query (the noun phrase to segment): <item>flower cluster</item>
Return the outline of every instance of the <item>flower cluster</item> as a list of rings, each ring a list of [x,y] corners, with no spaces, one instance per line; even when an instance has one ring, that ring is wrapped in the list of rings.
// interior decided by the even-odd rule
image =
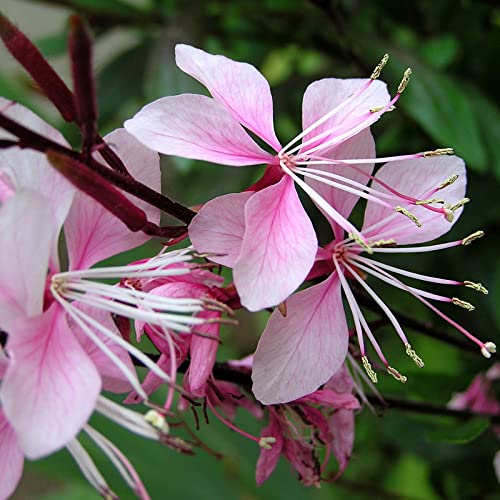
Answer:
[[[486,358],[496,351],[493,342],[482,342],[433,304],[444,301],[472,311],[473,306],[453,294],[443,296],[406,283],[400,277],[488,293],[480,283],[452,280],[415,273],[375,259],[381,254],[429,252],[467,244],[484,234],[480,231],[455,242],[424,245],[449,231],[467,204],[465,165],[449,148],[377,159],[370,126],[393,108],[408,84],[411,71],[407,70],[393,96],[379,77],[389,58],[385,55],[368,79],[323,79],[308,86],[303,98],[302,131],[283,147],[274,132],[272,93],[264,77],[252,66],[184,45],[176,46],[176,65],[206,86],[212,97],[188,94],[162,98],[144,107],[122,127],[103,138],[98,135],[89,62],[72,58],[75,87],[72,93],[18,30],[2,18],[0,32],[8,48],[27,69],[67,121],[72,121],[82,130],[82,151],[73,150],[60,133],[20,104],[0,100],[0,233],[3,237],[0,258],[0,465],[0,497],[9,497],[20,479],[24,457],[35,460],[66,446],[91,484],[107,499],[115,496],[77,436],[83,430],[115,465],[133,491],[141,498],[149,497],[133,466],[115,445],[87,423],[95,410],[135,433],[187,454],[201,444],[193,430],[173,436],[168,419],[190,408],[199,427],[199,409],[260,446],[255,480],[260,485],[270,476],[282,454],[307,486],[337,477],[347,466],[354,440],[354,414],[367,399],[363,389],[377,383],[377,366],[403,383],[407,378],[389,363],[358,300],[367,296],[385,315],[402,342],[404,350],[419,368],[424,366],[394,314],[372,286],[372,277],[410,294],[476,344]],[[234,166],[266,166],[261,179],[242,192],[227,194],[205,202],[196,213],[161,194],[158,153]],[[223,323],[236,324],[234,310],[257,311],[274,308],[254,353],[239,361],[216,362]],[[320,247],[313,224],[298,195],[297,186],[311,199],[331,225],[333,241]],[[161,236],[164,246],[146,259],[110,267],[104,260],[146,243],[153,236]],[[257,437],[235,425],[238,407],[267,422]],[[69,47],[89,47],[88,34],[79,19],[72,19]],[[349,216],[360,199],[366,200],[363,227],[355,227]],[[160,227],[161,210],[177,218],[187,226]],[[168,248],[188,237],[193,245],[175,250]],[[233,281],[227,283],[217,270],[231,268]],[[125,406],[142,403],[149,409],[142,414]],[[333,456],[339,465],[335,472],[329,466]],[[259,146],[248,132],[260,138],[266,146]]]

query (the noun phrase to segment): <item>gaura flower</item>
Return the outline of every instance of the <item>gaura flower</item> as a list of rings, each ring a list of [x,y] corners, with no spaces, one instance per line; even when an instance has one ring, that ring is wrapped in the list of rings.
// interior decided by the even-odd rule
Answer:
[[[402,246],[428,242],[446,233],[452,226],[438,214],[418,206],[413,211],[421,227],[416,228],[412,219],[398,217],[394,211],[368,200],[362,229],[363,241],[353,235],[346,237],[335,221],[331,221],[336,239],[324,248],[319,249],[316,264],[310,276],[330,275],[322,282],[293,295],[286,303],[286,318],[277,309],[272,314],[256,350],[252,375],[254,383],[253,390],[257,398],[266,405],[290,401],[309,393],[327,381],[343,362],[347,351],[348,331],[340,294],[343,290],[352,315],[364,366],[372,381],[376,382],[377,376],[368,359],[365,344],[365,335],[389,373],[402,382],[407,378],[390,366],[364,316],[348,281],[353,281],[371,297],[391,322],[402,342],[407,353],[420,368],[424,363],[413,349],[398,321],[388,306],[367,282],[367,277],[373,277],[411,294],[472,341],[477,344],[484,356],[489,357],[496,349],[492,342],[482,342],[436,307],[432,302],[451,303],[470,310],[474,307],[454,295],[450,297],[433,293],[406,284],[395,275],[451,286],[465,286],[486,294],[486,289],[479,283],[438,278],[404,270],[373,259],[372,255],[380,253],[422,253],[468,244],[483,233],[479,232],[461,240],[429,246]],[[466,179],[463,161],[456,157],[433,157],[392,162],[383,166],[376,174],[369,189],[379,191],[382,195],[390,192],[387,186],[411,194],[413,198],[426,200],[430,207],[439,204],[438,196],[446,197],[457,220],[463,209]],[[349,214],[358,199],[352,195],[319,183],[316,187],[330,204],[345,216]],[[318,175],[331,176],[336,167],[324,165],[324,171],[318,170]],[[402,171],[412,171],[412,176],[402,175]]]
[[[409,70],[405,75],[396,95],[391,99],[384,83],[376,81],[388,57],[383,59],[368,79],[324,79],[310,85],[303,96],[303,131],[283,148],[274,133],[272,96],[267,81],[253,66],[210,54],[187,45],[176,45],[176,61],[178,66],[206,86],[214,98],[190,94],[162,98],[146,106],[125,124],[125,128],[145,145],[161,153],[235,166],[266,164],[267,168],[264,178],[246,192],[219,197],[206,204],[190,226],[189,235],[197,251],[219,254],[211,259],[233,268],[234,281],[243,305],[253,311],[281,303],[300,285],[313,265],[317,244],[314,229],[298,198],[294,184],[298,184],[311,198],[338,226],[362,239],[358,230],[314,189],[302,180],[304,164],[331,162],[329,154],[332,149],[344,147],[347,152],[361,147],[369,138],[368,128],[395,104],[408,82]],[[385,200],[377,197],[378,193],[364,194],[364,188],[341,175],[333,180],[325,180],[338,189],[373,198],[394,210],[406,199],[401,193],[394,192]],[[244,223],[242,232],[226,231],[235,225],[241,226],[233,213],[240,213],[244,207]],[[274,152],[267,152],[255,143],[245,128],[263,140]],[[444,214],[445,208],[432,208]],[[422,156],[428,153],[421,153],[410,157]],[[367,163],[356,159],[355,163]],[[396,200],[396,207],[390,203]]]
[[[0,209],[0,229],[2,248],[0,256],[0,328],[8,334],[5,348],[9,361],[0,390],[1,409],[15,432],[19,446],[27,458],[42,457],[68,444],[85,424],[94,408],[102,386],[113,390],[126,379],[126,391],[133,387],[145,397],[128,353],[132,354],[169,383],[175,383],[138,349],[124,340],[113,324],[110,313],[136,319],[143,319],[185,331],[203,321],[190,315],[203,310],[203,300],[162,300],[156,297],[149,303],[147,294],[93,281],[98,279],[171,275],[186,273],[185,269],[168,269],[169,265],[191,260],[188,250],[159,256],[137,266],[88,269],[97,262],[143,243],[147,237],[131,233],[100,205],[83,193],[79,193],[47,163],[43,155],[36,154],[25,156],[25,152],[16,148],[0,152],[0,181],[3,204]],[[114,132],[106,138],[136,176],[151,187],[160,189],[159,158],[122,129]],[[49,137],[60,140],[59,134],[22,106],[4,102],[10,116],[32,129],[43,130]],[[60,272],[57,256],[54,252],[63,222],[70,264],[67,272]],[[159,220],[159,212],[145,207],[151,220]],[[62,206],[57,205],[59,193],[62,197]]]

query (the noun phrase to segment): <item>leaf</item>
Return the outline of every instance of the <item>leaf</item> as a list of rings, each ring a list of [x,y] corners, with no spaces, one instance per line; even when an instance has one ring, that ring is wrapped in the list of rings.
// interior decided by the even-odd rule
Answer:
[[[118,0],[69,0],[68,4],[75,9],[79,7],[86,10],[91,11],[94,13],[108,14],[112,14],[114,13],[120,16],[133,15],[142,15],[144,11],[126,2]]]
[[[420,53],[425,61],[430,65],[437,69],[444,69],[452,64],[457,58],[459,51],[459,44],[456,38],[450,35],[446,35],[428,40],[423,43],[420,48]]]
[[[466,444],[476,439],[490,426],[490,422],[488,418],[478,417],[452,426],[444,426],[432,431],[427,434],[427,440],[435,442],[443,442],[451,444]]]
[[[60,33],[56,34],[47,36],[37,40],[36,42],[36,46],[45,57],[48,58],[59,56],[65,53],[67,49],[67,30],[65,29]]]

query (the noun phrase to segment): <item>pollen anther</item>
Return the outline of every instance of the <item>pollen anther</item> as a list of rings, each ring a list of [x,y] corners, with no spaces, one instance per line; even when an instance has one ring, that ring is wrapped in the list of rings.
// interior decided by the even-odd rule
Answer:
[[[412,72],[411,68],[407,68],[403,75],[403,78],[399,84],[397,93],[400,94],[405,90],[410,80],[410,76]]]
[[[164,416],[159,413],[158,411],[154,410],[149,410],[144,416],[144,420],[150,424],[156,429],[160,431],[163,434],[169,434],[169,426]]]
[[[477,283],[469,281],[464,281],[464,286],[471,288],[482,293],[486,295],[488,294],[488,290],[480,283]]]
[[[453,184],[459,177],[459,176],[460,175],[456,174],[452,176],[439,185],[437,189],[440,190],[445,188]]]
[[[462,246],[466,246],[470,244],[477,239],[478,239],[484,236],[484,231],[480,230],[479,230],[466,237],[462,239]]]
[[[258,443],[261,448],[268,450],[269,450],[273,447],[272,446],[270,446],[276,442],[276,438],[272,436],[267,436],[269,437],[261,437]]]
[[[473,311],[476,309],[475,308],[471,303],[467,302],[455,297],[454,296],[451,300],[452,303],[469,311]]]
[[[481,353],[482,353],[484,357],[489,358],[487,359],[491,358],[491,354],[497,353],[496,352],[496,345],[492,342],[486,342],[481,349]]]
[[[373,252],[371,245],[366,242],[358,235],[354,233],[349,233],[350,234],[348,236],[352,239],[360,246],[369,254],[372,254]]]
[[[398,245],[394,239],[390,239],[386,240],[383,239],[370,243],[371,247],[381,248],[382,247],[394,247]]]
[[[406,383],[407,381],[407,377],[399,373],[397,370],[390,366],[387,366],[387,370],[389,374],[390,374],[398,381],[402,383]]]
[[[444,204],[445,202],[445,200],[436,198],[430,198],[432,199],[420,200],[417,201],[413,204],[418,205],[425,205],[435,203]]]
[[[453,212],[462,207],[467,203],[471,201],[470,200],[469,198],[463,198],[453,205],[448,208]]]
[[[400,206],[397,206],[393,209],[397,212],[402,214],[407,217],[419,227],[422,227],[422,225],[416,216],[406,209]]]
[[[381,72],[387,63],[389,59],[389,55],[385,53],[383,57],[374,69],[370,77],[373,81],[374,80],[380,77]]]
[[[378,382],[377,374],[376,373],[373,369],[367,357],[365,355],[361,358],[363,366],[369,377],[374,384]]]
[[[447,155],[452,155],[455,153],[453,148],[442,148],[438,149],[429,151],[425,151],[423,154],[424,157],[438,156]]]
[[[423,360],[419,357],[415,350],[413,349],[409,343],[405,345],[406,349],[406,353],[414,362],[419,368],[423,368],[424,364]]]

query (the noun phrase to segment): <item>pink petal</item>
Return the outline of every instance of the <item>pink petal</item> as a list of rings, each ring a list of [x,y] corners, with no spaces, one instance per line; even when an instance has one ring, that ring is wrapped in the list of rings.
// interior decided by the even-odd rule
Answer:
[[[336,107],[360,89],[368,80],[364,79],[343,79],[327,78],[315,82],[308,86],[304,94],[302,110],[302,121],[304,130]],[[338,135],[349,128],[348,123],[353,122],[374,108],[386,105],[390,99],[386,84],[377,80],[372,83],[364,92],[323,123],[306,135],[302,140],[305,142],[322,133],[334,127],[342,127],[331,135],[326,136],[307,146],[303,149],[308,149],[319,143],[324,143],[334,135]]]
[[[316,391],[313,393],[300,398],[295,402],[300,403],[305,403],[316,404],[333,408],[339,408],[352,410],[359,409],[360,405],[359,402],[354,395],[346,393],[338,393],[329,389],[322,389]]]
[[[0,498],[5,499],[10,498],[17,486],[21,478],[23,470],[24,458],[22,451],[19,446],[17,438],[14,430],[0,408]]]
[[[332,376],[330,380],[326,383],[324,388],[331,390],[339,394],[348,393],[352,393],[354,386],[354,382],[345,364],[343,364],[336,373]]]
[[[253,141],[243,128],[221,103],[205,96],[190,94],[183,94],[159,99],[147,105],[131,119],[125,122],[125,128],[147,147],[164,154],[236,166],[261,164],[273,161],[273,156],[262,149]]]
[[[71,183],[64,178],[47,160],[45,154],[27,149],[10,148],[0,150],[0,175],[14,191],[27,189],[42,194],[47,200],[51,208],[52,218],[54,226],[54,234],[58,234],[70,208],[73,197],[76,190]],[[0,98],[0,108],[5,115],[32,130],[55,142],[64,146],[68,146],[67,142],[58,130],[49,125],[28,109],[19,104]],[[54,264],[57,263],[56,246],[54,246],[53,253]],[[0,134],[0,138],[12,137],[2,130]]]
[[[331,418],[331,430],[334,435],[332,445],[333,452],[339,464],[339,474],[341,474],[346,467],[351,456],[354,442],[354,412],[346,409],[340,409],[335,412]]]
[[[111,256],[138,246],[146,242],[149,238],[144,234],[140,232],[133,233],[120,221],[101,205],[84,193],[78,192],[65,225],[66,240],[72,269],[85,269],[102,260]],[[121,158],[132,176],[139,181],[157,191],[161,191],[161,177],[159,159],[158,155],[144,146],[124,129],[117,129],[105,137],[106,141]],[[134,203],[146,212],[150,221],[159,224],[160,216],[159,210],[132,196],[128,196]]]
[[[375,149],[375,143],[370,130],[364,130],[354,137],[344,142],[324,156],[328,158],[341,160],[346,159],[375,158],[376,154]],[[348,218],[360,197],[355,195],[312,179],[306,177],[306,182],[312,187],[332,206],[344,217]],[[311,165],[311,168],[332,173],[360,183],[365,185],[368,184],[369,179],[368,175],[372,174],[374,166],[373,162],[351,166],[347,165]],[[336,239],[343,239],[343,230],[327,216],[334,230]]]
[[[92,413],[101,386],[100,377],[95,367],[75,338],[66,323],[64,314],[55,303],[51,308],[42,315],[32,319],[20,320],[10,329],[7,349],[11,361],[1,388],[1,398],[4,412],[16,431],[20,446],[28,458],[34,459],[45,456],[67,444],[80,430]]]
[[[313,226],[300,201],[291,178],[285,176],[280,182],[254,194],[245,206],[245,217],[246,227],[241,252],[234,266],[234,281],[243,305],[252,312],[279,304],[298,288],[306,277],[314,262],[317,246],[317,240]]]
[[[240,253],[245,229],[245,205],[254,193],[247,192],[224,195],[207,202],[194,218],[189,226],[189,236],[194,247],[198,252],[211,254],[210,260],[226,266],[233,267]]]
[[[192,393],[197,395],[197,391],[201,389],[205,384],[213,369],[219,345],[218,341],[219,337],[220,323],[207,323],[195,326],[191,335],[191,342],[190,353],[191,359],[189,373],[189,383]],[[218,312],[210,311],[204,311],[196,315],[199,317],[217,319],[222,315]]]
[[[37,315],[42,312],[44,290],[50,253],[54,243],[53,225],[51,219],[52,212],[47,200],[37,193],[30,191],[20,191],[0,207],[0,232],[2,249],[0,253],[0,324],[4,329],[9,330],[8,323],[20,317]]]
[[[262,485],[270,476],[276,467],[278,463],[283,447],[284,441],[278,421],[271,412],[269,425],[261,431],[261,437],[274,437],[277,442],[270,444],[271,448],[267,449],[261,448],[256,467],[256,482],[258,486]]]
[[[253,373],[253,391],[258,400],[265,404],[273,404],[289,402],[311,393],[328,380],[344,361],[347,352],[348,338],[348,330],[342,302],[340,285],[337,275],[333,274],[326,281],[293,295],[287,302],[287,316],[283,317],[278,310],[274,311],[259,342],[254,358]]]
[[[175,50],[178,67],[205,85],[215,99],[222,103],[235,118],[243,125],[264,140],[277,151],[282,148],[275,134],[273,123],[273,103],[269,84],[260,72],[252,65],[235,61],[220,55],[213,55],[199,49],[186,45],[178,44]]]
[[[444,189],[431,196],[443,199],[452,205],[464,197],[466,185],[466,172],[463,160],[455,156],[439,156],[392,162],[384,165],[377,173],[376,177],[401,193],[420,199],[427,199],[430,192],[447,179],[456,174],[460,176],[456,182]],[[399,245],[422,243],[433,240],[449,231],[461,214],[462,208],[456,211],[453,223],[446,221],[442,214],[432,212],[422,207],[401,203],[406,208],[417,217],[422,224],[420,228],[416,227],[414,223],[404,216],[373,202],[368,202],[366,207],[363,234],[371,240],[394,238]],[[372,187],[382,192],[388,192],[385,188],[373,182]],[[371,225],[378,223],[386,218],[386,223],[379,226],[373,230],[369,229]]]
[[[102,385],[104,390],[116,393],[123,393],[132,390],[130,383],[123,373],[97,345],[82,330],[77,324],[70,323],[71,330],[88,356],[92,361],[97,369],[102,379]],[[112,319],[110,313],[81,303],[73,303],[73,306],[77,308],[100,323],[103,326],[117,335],[121,336]],[[122,347],[97,331],[94,332],[100,339],[121,361],[126,366],[130,372],[135,373],[135,368],[128,352]]]

